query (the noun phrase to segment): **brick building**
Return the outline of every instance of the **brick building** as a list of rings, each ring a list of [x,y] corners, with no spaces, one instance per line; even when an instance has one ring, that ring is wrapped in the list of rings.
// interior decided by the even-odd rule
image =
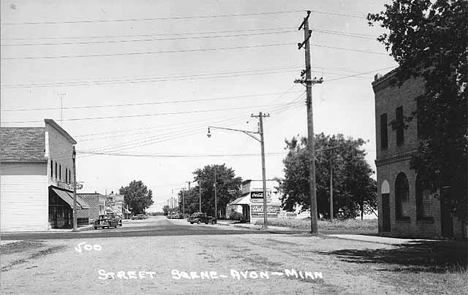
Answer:
[[[78,194],[80,198],[86,201],[89,205],[89,209],[78,210],[77,214],[78,218],[78,223],[82,222],[84,223],[88,223],[98,219],[99,215],[103,215],[106,214],[106,201],[107,197],[99,193],[95,192],[96,193],[82,193]]]
[[[54,120],[44,119],[45,127],[0,127],[0,206],[1,214],[0,231],[41,231],[53,228],[69,228],[73,226],[73,192],[70,188],[73,180],[73,169],[72,151],[76,141],[62,128]],[[87,208],[89,204],[77,197],[77,209]]]
[[[379,221],[378,219],[379,233],[384,235],[404,237],[439,237],[466,236],[465,230],[458,218],[452,216],[451,209],[440,201],[440,196],[447,192],[441,191],[433,192],[423,188],[415,171],[410,168],[410,158],[417,151],[418,131],[418,126],[416,118],[409,122],[407,128],[405,128],[404,116],[409,116],[417,107],[415,98],[424,92],[424,81],[420,79],[410,79],[400,87],[390,84],[396,71],[392,71],[383,76],[376,75],[372,84],[375,95],[375,111],[377,158],[375,162],[377,170],[378,203]],[[393,120],[397,124],[390,124]]]

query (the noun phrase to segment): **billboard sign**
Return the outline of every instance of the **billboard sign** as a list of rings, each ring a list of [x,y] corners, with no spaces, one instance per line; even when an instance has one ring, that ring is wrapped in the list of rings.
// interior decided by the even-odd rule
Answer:
[[[263,191],[252,191],[251,194],[251,202],[254,203],[263,203]],[[267,203],[270,203],[271,201],[271,191],[267,191]]]

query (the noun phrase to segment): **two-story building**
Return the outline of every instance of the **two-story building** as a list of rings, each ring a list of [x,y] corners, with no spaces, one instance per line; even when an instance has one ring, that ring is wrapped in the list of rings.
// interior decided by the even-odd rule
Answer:
[[[77,143],[67,132],[54,121],[50,119],[44,119],[45,127],[0,127],[0,208],[1,212],[0,231],[43,231],[52,228],[69,228],[73,226],[73,196],[72,185],[74,177],[73,172],[73,146]],[[77,209],[90,207],[81,198],[77,197]]]
[[[416,97],[424,93],[424,79],[412,79],[407,81],[400,87],[391,83],[396,71],[392,71],[383,76],[377,74],[372,84],[375,95],[375,105],[376,139],[377,156],[375,161],[377,169],[378,207],[379,217],[378,221],[379,233],[384,235],[404,237],[442,237],[463,236],[463,230],[461,221],[452,216],[450,208],[440,201],[445,191],[432,192],[424,188],[418,178],[416,171],[410,168],[410,159],[417,149],[418,141],[418,130],[417,117],[407,123],[404,116],[409,116],[417,109]]]

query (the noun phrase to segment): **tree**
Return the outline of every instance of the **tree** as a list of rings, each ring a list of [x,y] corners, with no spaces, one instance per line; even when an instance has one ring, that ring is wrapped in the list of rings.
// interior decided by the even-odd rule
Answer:
[[[144,185],[142,181],[133,180],[129,185],[125,187],[121,187],[118,194],[124,195],[124,202],[130,206],[130,211],[134,214],[138,214],[145,213],[145,209],[149,208],[154,202],[152,199],[152,191],[147,189],[146,185]]]
[[[366,142],[361,139],[344,138],[342,134],[330,137],[322,133],[315,136],[316,154],[316,179],[317,201],[317,213],[329,218],[330,174],[330,162],[332,166],[334,203],[333,217],[341,210],[346,218],[354,218],[361,212],[361,219],[363,214],[375,210],[377,206],[376,197],[376,182],[370,176],[374,173],[364,158],[366,154],[360,147]],[[307,143],[307,138],[303,137],[300,139],[293,137],[290,142],[286,140],[286,149],[290,150],[283,161],[284,165],[285,178],[281,181],[280,186],[282,193],[282,205],[285,210],[292,210],[301,205],[304,210],[310,208],[309,169]]]
[[[223,217],[226,215],[226,205],[237,198],[241,196],[241,191],[242,179],[235,176],[235,171],[231,168],[227,168],[224,163],[223,165],[208,165],[201,169],[198,169],[193,172],[194,176],[194,181],[197,185],[191,188],[189,192],[185,191],[179,191],[179,204],[182,209],[182,194],[184,194],[185,212],[190,214],[199,211],[199,193],[201,188],[202,198],[202,212],[206,213],[211,216],[215,216],[214,201],[214,188],[215,170],[216,172],[217,204],[217,207]]]
[[[467,47],[468,39],[468,2],[459,0],[395,0],[389,5],[385,5],[386,10],[376,14],[368,14],[369,26],[378,23],[390,32],[381,35],[378,39],[390,51],[391,55],[398,63],[399,67],[396,71],[396,84],[401,85],[410,78],[415,77],[423,78],[426,82],[423,95],[416,97],[417,108],[407,120],[417,118],[418,130],[418,148],[410,163],[421,181],[423,186],[433,190],[449,187],[450,194],[444,194],[444,201],[452,205],[457,215],[465,221],[467,217],[467,152],[468,140],[467,111],[468,51]]]
[[[168,205],[164,205],[166,206],[163,206],[162,211],[163,209],[163,215],[167,216],[170,211],[170,207]]]

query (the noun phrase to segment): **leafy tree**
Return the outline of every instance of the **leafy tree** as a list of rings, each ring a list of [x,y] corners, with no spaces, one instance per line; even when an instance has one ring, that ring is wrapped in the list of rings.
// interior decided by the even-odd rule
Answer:
[[[163,206],[162,211],[163,209],[163,215],[167,216],[170,210],[170,207],[168,205],[164,205],[166,206]]]
[[[450,186],[450,191],[443,201],[451,204],[460,218],[467,220],[467,151],[468,141],[467,110],[468,52],[467,48],[468,36],[468,2],[460,0],[395,0],[389,5],[385,5],[385,11],[367,16],[370,25],[377,23],[390,32],[381,35],[378,39],[386,48],[399,65],[396,71],[396,84],[401,85],[411,77],[422,78],[426,81],[424,94],[416,98],[417,108],[408,119],[417,118],[418,127],[418,152],[411,158],[411,167],[416,171],[424,187],[434,190]]]
[[[129,204],[130,210],[133,214],[140,214],[145,212],[145,209],[149,208],[154,202],[152,199],[152,191],[147,189],[146,185],[144,185],[142,181],[138,181],[134,180],[129,185],[125,187],[121,187],[118,194],[124,195],[124,200],[126,204]]]
[[[190,214],[199,211],[199,193],[201,188],[202,198],[202,212],[206,213],[209,215],[214,216],[215,212],[214,205],[214,190],[215,170],[216,172],[217,204],[217,207],[223,217],[226,215],[226,205],[237,198],[241,196],[241,191],[242,179],[235,176],[235,171],[231,168],[227,168],[224,163],[223,165],[208,165],[201,169],[198,169],[193,172],[196,185],[189,190],[191,191],[179,191],[179,204],[182,209],[182,194],[184,194],[185,208],[185,212]]]
[[[329,218],[330,174],[330,163],[332,164],[334,217],[341,210],[346,218],[355,218],[360,211],[362,219],[363,214],[375,210],[377,206],[376,197],[376,182],[370,176],[374,173],[365,159],[366,152],[359,148],[366,142],[361,139],[344,138],[342,134],[330,137],[323,134],[315,135],[316,155],[316,179],[317,201],[317,213]],[[301,205],[304,210],[310,208],[309,168],[307,144],[307,137],[299,138],[293,137],[290,142],[286,140],[286,148],[290,151],[283,161],[284,165],[285,177],[280,183],[280,187],[283,194],[281,198],[284,210],[292,210]]]

